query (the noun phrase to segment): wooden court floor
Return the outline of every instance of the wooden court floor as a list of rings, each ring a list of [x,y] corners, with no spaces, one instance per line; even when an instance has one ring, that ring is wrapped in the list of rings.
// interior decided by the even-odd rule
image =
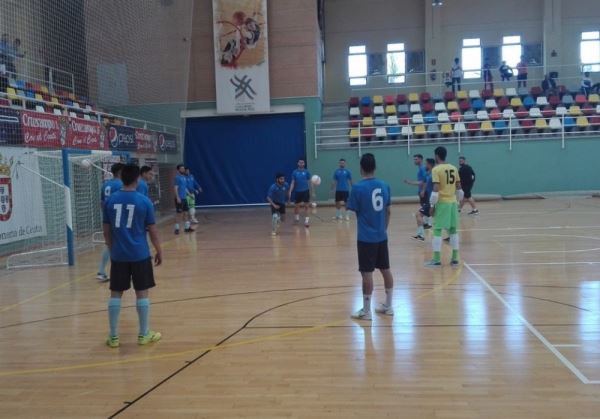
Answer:
[[[482,203],[480,217],[462,216],[462,267],[427,270],[422,265],[430,257],[430,244],[412,242],[414,205],[393,206],[390,233],[390,251],[395,282],[395,317],[374,317],[372,323],[351,320],[348,315],[362,304],[355,246],[355,222],[332,222],[333,208],[319,208],[309,230],[287,224],[278,238],[269,237],[270,217],[267,209],[205,212],[197,233],[175,237],[166,225],[162,229],[166,263],[156,270],[158,285],[151,293],[151,327],[163,333],[163,340],[149,347],[136,346],[137,321],[133,293],[127,293],[121,315],[121,348],[112,351],[103,344],[107,331],[107,286],[93,279],[99,252],[82,257],[75,269],[55,268],[9,272],[0,276],[0,418],[238,418],[600,418],[600,198],[557,198],[545,200]],[[377,276],[375,302],[383,297],[381,277]]]

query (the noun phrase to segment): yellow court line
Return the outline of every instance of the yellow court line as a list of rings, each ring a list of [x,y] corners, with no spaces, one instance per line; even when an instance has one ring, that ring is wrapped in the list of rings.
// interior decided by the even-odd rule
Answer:
[[[339,320],[302,329],[290,331],[277,334],[248,339],[233,343],[227,343],[220,345],[215,345],[203,348],[198,348],[184,351],[161,354],[152,356],[132,358],[114,361],[109,361],[68,366],[63,367],[43,368],[24,370],[0,372],[0,377],[16,376],[47,373],[53,373],[118,365],[130,364],[147,361],[171,358],[186,355],[237,347],[279,339],[288,337],[301,335],[321,330],[345,322],[348,318]],[[462,272],[462,264],[447,281],[416,297],[416,301],[425,297],[443,289],[457,280]]]

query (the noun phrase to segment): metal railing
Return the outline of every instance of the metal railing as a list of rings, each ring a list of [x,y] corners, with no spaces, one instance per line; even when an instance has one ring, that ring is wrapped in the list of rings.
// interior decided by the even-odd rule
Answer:
[[[22,57],[17,57],[12,59],[17,71],[9,71],[6,61],[0,65],[4,64],[4,70],[9,78],[21,80],[29,83],[36,84],[47,85],[50,91],[59,91],[63,90],[71,93],[75,93],[75,78],[73,73],[55,68],[45,64]]]
[[[560,139],[561,148],[566,148],[566,139],[600,137],[600,114],[588,115],[565,115],[549,117],[512,117],[494,120],[487,119],[483,120],[459,118],[450,119],[448,122],[414,123],[412,119],[403,124],[393,125],[374,125],[364,126],[361,121],[354,127],[349,126],[349,120],[342,121],[316,122],[314,126],[315,144],[313,157],[318,158],[318,152],[325,150],[356,149],[360,156],[365,148],[406,147],[408,155],[412,147],[436,144],[457,144],[459,152],[464,143],[478,143],[507,142],[510,151],[514,142],[547,139]],[[482,129],[481,123],[490,123]],[[535,123],[543,120],[543,123]]]

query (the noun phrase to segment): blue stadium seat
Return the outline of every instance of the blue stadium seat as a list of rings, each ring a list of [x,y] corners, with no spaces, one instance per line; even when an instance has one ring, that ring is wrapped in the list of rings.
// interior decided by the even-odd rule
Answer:
[[[495,128],[496,133],[500,135],[501,134],[507,129],[507,126],[506,121],[502,120],[498,120],[493,122],[494,130]]]
[[[396,140],[400,134],[400,127],[398,126],[391,126],[387,128],[388,134],[388,135],[392,140]]]
[[[529,95],[524,98],[523,103],[524,106],[529,109],[530,108],[536,104],[536,102],[534,98],[531,96]]]
[[[576,125],[575,119],[572,117],[565,117],[564,120],[564,127],[566,131],[571,131]]]
[[[433,113],[429,113],[424,116],[424,122],[427,124],[431,124],[437,121],[437,118],[435,114]]]
[[[472,101],[472,106],[475,111],[478,111],[484,108],[485,106],[484,101],[480,99],[476,99]]]
[[[370,96],[366,96],[362,97],[360,102],[361,106],[371,106],[372,104],[372,100]]]

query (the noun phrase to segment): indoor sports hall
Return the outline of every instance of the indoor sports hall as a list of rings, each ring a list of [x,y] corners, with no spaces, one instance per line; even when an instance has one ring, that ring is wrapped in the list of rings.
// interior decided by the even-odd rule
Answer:
[[[586,0],[2,0],[0,10],[0,418],[455,418],[600,419],[600,184],[597,174],[600,139],[600,1]]]

